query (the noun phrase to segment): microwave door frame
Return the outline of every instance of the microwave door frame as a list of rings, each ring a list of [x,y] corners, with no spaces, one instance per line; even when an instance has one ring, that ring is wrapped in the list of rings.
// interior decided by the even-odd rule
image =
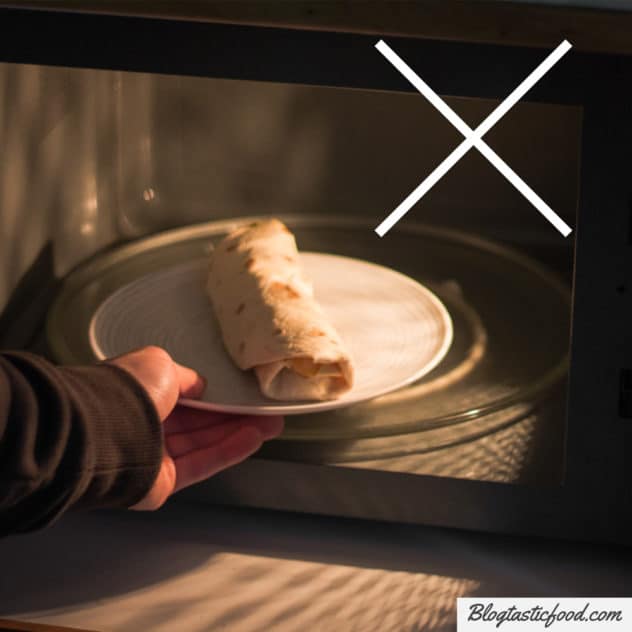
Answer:
[[[571,51],[525,96],[525,101],[582,106],[581,159],[577,214],[573,232],[575,247],[564,480],[560,486],[549,488],[274,461],[253,458],[189,490],[188,497],[285,510],[521,534],[532,534],[594,540],[632,542],[632,459],[624,459],[632,438],[632,420],[619,416],[620,370],[632,367],[632,307],[626,282],[632,271],[630,217],[632,186],[629,170],[632,141],[632,57]],[[414,90],[373,48],[380,36],[164,19],[0,8],[0,62],[4,62],[399,91]],[[550,52],[546,49],[385,36],[386,41],[440,94],[503,100]]]

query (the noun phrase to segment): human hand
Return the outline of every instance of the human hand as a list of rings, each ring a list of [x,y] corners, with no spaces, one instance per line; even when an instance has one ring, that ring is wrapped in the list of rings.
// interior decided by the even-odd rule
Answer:
[[[142,500],[131,508],[139,510],[158,509],[169,496],[183,488],[205,479],[244,460],[259,449],[264,441],[279,435],[283,429],[283,418],[275,416],[261,417],[232,415],[210,412],[176,405],[178,397],[198,398],[202,395],[205,385],[204,379],[193,370],[175,363],[166,351],[158,347],[147,347],[108,361],[125,370],[141,384],[150,397],[162,422],[165,448],[159,473],[150,491]]]

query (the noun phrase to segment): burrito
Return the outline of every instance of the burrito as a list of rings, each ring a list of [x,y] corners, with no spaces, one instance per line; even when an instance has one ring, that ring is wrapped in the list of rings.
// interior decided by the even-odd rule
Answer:
[[[334,400],[353,386],[353,365],[343,342],[314,296],[313,288],[302,269],[294,236],[281,221],[270,219],[239,227],[224,238],[211,254],[207,284],[207,292],[219,325],[226,351],[241,370],[254,370],[262,393],[274,400]]]

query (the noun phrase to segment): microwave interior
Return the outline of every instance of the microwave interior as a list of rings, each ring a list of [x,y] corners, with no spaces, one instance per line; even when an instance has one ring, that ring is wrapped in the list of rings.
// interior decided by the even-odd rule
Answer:
[[[485,137],[486,142],[573,230],[566,238],[474,147],[385,235],[379,238],[374,229],[463,139],[461,134],[417,91],[215,76],[211,77],[7,62],[0,64],[0,130],[3,158],[0,168],[0,339],[3,347],[31,348],[63,364],[96,361],[89,336],[95,312],[115,291],[157,271],[205,257],[235,222],[269,216],[281,218],[295,235],[300,250],[353,257],[392,269],[430,288],[448,310],[454,330],[451,345],[443,360],[424,377],[375,399],[333,411],[287,416],[285,433],[246,462],[182,494],[197,501],[242,504],[284,510],[514,532],[612,536],[593,491],[585,491],[596,504],[592,523],[584,515],[581,527],[570,528],[581,489],[571,493],[574,461],[591,461],[589,450],[579,454],[568,440],[574,420],[568,409],[576,271],[576,236],[581,227],[582,162],[586,112],[582,104],[524,97]],[[463,94],[441,95],[473,130],[503,99]],[[629,301],[625,275],[602,279],[614,300]],[[622,424],[624,393],[615,386],[605,409]],[[623,359],[613,379],[613,385],[632,381]]]

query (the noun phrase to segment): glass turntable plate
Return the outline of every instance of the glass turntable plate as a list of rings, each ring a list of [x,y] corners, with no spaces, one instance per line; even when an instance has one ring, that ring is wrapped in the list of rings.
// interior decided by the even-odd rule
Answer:
[[[483,424],[486,433],[497,427],[507,426],[507,417],[496,413],[533,404],[566,373],[570,322],[570,293],[566,285],[539,264],[507,248],[457,232],[418,225],[401,225],[381,239],[375,235],[373,223],[327,217],[280,217],[295,234],[300,250],[342,255],[377,263],[408,275],[433,291],[448,309],[454,328],[453,342],[443,362],[425,377],[395,392],[345,409],[288,417],[282,440],[298,442],[348,441],[427,432],[429,437],[440,435],[435,430],[450,427],[450,436],[481,434],[475,428]],[[217,242],[236,224],[235,220],[224,220],[173,230],[111,249],[83,263],[67,276],[49,314],[47,325],[48,343],[57,362],[78,363],[96,360],[89,341],[89,327],[97,308],[115,291],[146,274],[205,256],[211,243]],[[439,445],[445,445],[445,437],[437,438]]]

